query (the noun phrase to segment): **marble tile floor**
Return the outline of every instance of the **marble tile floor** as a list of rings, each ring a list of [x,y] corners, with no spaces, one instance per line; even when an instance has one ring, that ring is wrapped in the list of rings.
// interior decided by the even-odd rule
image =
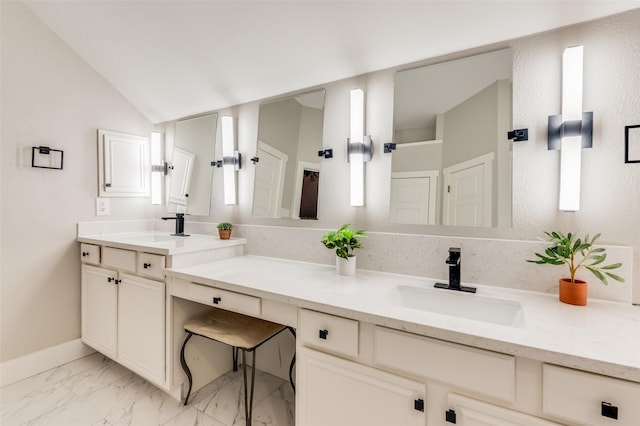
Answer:
[[[30,425],[56,426],[105,425],[157,426],[161,425],[244,426],[244,399],[242,392],[242,372],[229,372],[192,395],[189,405],[185,407],[164,392],[125,368],[97,353],[4,387],[0,389],[0,425],[5,426]],[[294,426],[294,395],[289,382],[256,369],[256,382],[252,426]]]

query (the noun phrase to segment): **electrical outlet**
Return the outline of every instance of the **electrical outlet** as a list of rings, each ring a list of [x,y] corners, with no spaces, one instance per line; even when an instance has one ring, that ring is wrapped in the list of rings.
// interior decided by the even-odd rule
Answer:
[[[110,199],[108,198],[97,197],[96,200],[96,212],[97,216],[111,215],[110,214]]]

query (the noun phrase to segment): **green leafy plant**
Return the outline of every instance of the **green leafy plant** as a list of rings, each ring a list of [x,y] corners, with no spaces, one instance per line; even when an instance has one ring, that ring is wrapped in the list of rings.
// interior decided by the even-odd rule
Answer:
[[[327,233],[322,237],[321,242],[329,249],[335,249],[337,256],[347,260],[351,257],[355,256],[353,253],[355,249],[358,249],[362,247],[358,238],[367,238],[366,232],[361,230],[355,231],[349,229],[351,225],[349,224],[344,224],[336,231],[332,231]]]
[[[231,230],[233,227],[234,226],[230,223],[226,222],[222,222],[217,225],[218,230]]]
[[[573,233],[564,234],[559,231],[557,232],[545,232],[551,245],[545,250],[544,254],[534,253],[539,258],[535,260],[527,260],[527,262],[539,264],[561,265],[565,264],[569,266],[571,282],[575,282],[575,276],[576,272],[580,267],[584,267],[591,272],[604,284],[608,284],[607,277],[623,283],[625,279],[608,271],[621,267],[622,263],[618,263],[603,265],[607,256],[604,248],[595,248],[594,244],[601,234],[597,234],[590,240],[588,233],[583,239],[577,238]]]

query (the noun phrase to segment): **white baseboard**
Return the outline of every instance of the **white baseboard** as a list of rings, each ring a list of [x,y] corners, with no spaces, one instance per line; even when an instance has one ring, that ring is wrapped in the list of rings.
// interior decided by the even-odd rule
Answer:
[[[4,362],[0,363],[0,387],[2,387],[59,366],[83,357],[95,352],[95,350],[83,344],[80,338],[67,342],[33,353]]]

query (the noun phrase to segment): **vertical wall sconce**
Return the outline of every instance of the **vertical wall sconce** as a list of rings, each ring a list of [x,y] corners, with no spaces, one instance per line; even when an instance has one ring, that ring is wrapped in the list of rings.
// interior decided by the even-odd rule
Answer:
[[[236,171],[241,168],[241,155],[235,148],[234,124],[232,116],[221,116],[222,132],[222,136],[223,158],[222,162],[218,162],[218,167],[223,166],[224,196],[224,201],[226,205],[231,205],[236,204]]]
[[[364,134],[364,92],[360,89],[353,89],[351,92],[350,105],[350,136],[347,142],[348,161],[350,164],[350,192],[351,206],[364,206],[364,163],[370,160],[372,156],[372,141],[370,136]]]
[[[548,150],[561,150],[560,175],[559,209],[565,211],[578,211],[580,206],[581,154],[582,148],[592,148],[593,118],[593,112],[582,112],[583,68],[583,46],[575,46],[565,49],[563,56],[562,83],[562,115],[549,116],[548,123]]]
[[[150,138],[151,168],[151,201],[152,205],[160,205],[162,200],[162,180],[167,172],[167,164],[163,162],[162,151],[161,134],[158,132],[152,132]]]

